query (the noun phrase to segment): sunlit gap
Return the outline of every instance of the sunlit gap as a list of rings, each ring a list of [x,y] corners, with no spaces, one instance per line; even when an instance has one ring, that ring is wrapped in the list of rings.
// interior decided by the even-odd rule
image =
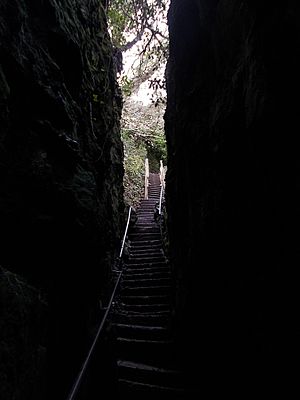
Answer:
[[[135,0],[123,1],[111,0],[108,11],[109,28],[114,48],[114,55],[119,84],[121,88],[124,101],[121,124],[121,133],[124,146],[124,193],[126,203],[136,206],[140,200],[144,190],[144,160],[148,157],[150,172],[159,172],[161,159],[165,166],[167,162],[167,151],[164,130],[164,116],[166,104],[166,94],[165,71],[169,41],[168,37],[167,14],[169,6],[169,0]]]

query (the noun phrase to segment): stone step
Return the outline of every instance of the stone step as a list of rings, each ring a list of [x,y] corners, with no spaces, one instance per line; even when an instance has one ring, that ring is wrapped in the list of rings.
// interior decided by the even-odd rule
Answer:
[[[124,271],[123,274],[123,278],[128,279],[133,279],[140,278],[145,279],[151,277],[166,277],[170,276],[171,271],[170,267],[150,267],[152,268],[147,268],[129,269]]]
[[[171,290],[171,286],[169,285],[161,285],[161,282],[159,282],[159,285],[151,286],[150,285],[140,286],[136,286],[130,285],[130,287],[127,283],[123,282],[122,283],[121,294],[124,295],[133,295],[137,296],[139,295],[143,296],[156,295],[164,295],[170,294]],[[138,283],[135,284],[138,285]],[[153,281],[152,284],[153,285]]]
[[[159,201],[154,200],[149,204],[144,204],[139,207],[136,211],[136,214],[145,212],[149,212],[151,209],[152,211],[155,210],[157,208]]]
[[[168,266],[168,262],[165,257],[158,257],[156,258],[152,257],[146,258],[142,257],[144,258],[135,258],[129,259],[125,261],[125,265],[126,269],[143,268],[161,267],[165,267]]]
[[[142,213],[138,213],[136,221],[136,223],[138,223],[142,221],[148,222],[149,223],[156,224],[157,227],[159,225],[155,219],[155,211],[154,209],[150,211],[143,211]]]
[[[140,264],[132,265],[128,267],[126,267],[123,273],[124,277],[128,277],[133,274],[135,275],[137,274],[146,276],[145,274],[171,272],[170,266],[169,266],[164,263],[163,264],[154,266],[147,266]]]
[[[140,224],[136,224],[130,231],[130,234],[137,233],[141,234],[146,233],[156,233],[160,234],[160,228],[155,224],[149,225],[142,223],[138,223]]]
[[[142,230],[148,229],[153,230],[154,228],[158,229],[158,232],[160,232],[160,229],[155,222],[148,223],[143,221],[138,221],[132,229],[144,229]],[[131,231],[132,233],[132,230]]]
[[[159,227],[155,220],[152,219],[154,218],[148,218],[150,217],[143,216],[138,218],[136,224],[135,222],[135,226],[140,225],[154,227],[154,226]]]
[[[149,231],[151,232],[143,232],[143,230],[138,231],[140,232],[135,232],[134,229],[128,233],[128,237],[131,238],[132,241],[134,237],[135,238],[139,238],[137,239],[138,241],[142,240],[146,241],[147,240],[161,240],[161,236],[160,231],[158,227],[154,227],[156,228],[156,230],[155,232]],[[143,237],[146,236],[144,239],[140,239],[139,237]],[[151,229],[152,231],[152,228]]]
[[[152,211],[152,218],[154,217],[153,214],[156,210],[158,208],[159,202],[160,201],[155,201],[154,204],[148,205],[144,205],[136,210],[136,213],[138,216],[144,213],[149,215],[148,216],[150,217]]]
[[[138,252],[143,253],[141,252],[147,253],[153,251],[161,251],[161,253],[164,254],[162,251],[163,250],[162,243],[158,243],[154,245],[142,244],[144,245],[135,245],[139,242],[131,242],[131,244],[128,248],[130,254],[135,253],[133,252]]]
[[[153,214],[146,213],[145,213],[138,214],[137,218],[136,223],[138,223],[142,221],[149,223],[156,224],[157,224],[153,216]]]
[[[126,267],[131,268],[140,268],[144,267],[148,268],[153,266],[160,267],[168,265],[168,261],[164,256],[150,257],[143,257],[145,256],[137,257],[133,257],[129,258],[130,256],[125,261],[125,263]]]
[[[112,325],[115,331],[117,336],[126,338],[156,340],[167,340],[170,336],[170,330],[165,327],[159,326],[151,326],[139,325],[119,323],[113,323]]]
[[[164,255],[164,251],[163,250],[162,245],[151,246],[149,247],[146,245],[142,246],[128,246],[129,254],[140,254],[142,255],[147,254],[153,252],[159,253]]]
[[[134,304],[128,304],[122,303],[122,307],[124,311],[130,312],[141,313],[145,315],[150,314],[152,314],[158,312],[170,312],[171,309],[169,304],[164,304],[166,303],[160,304],[138,304],[140,305]]]
[[[136,210],[139,211],[141,210],[152,209],[150,208],[154,209],[157,204],[157,202],[156,198],[153,198],[149,200],[148,199],[147,203],[141,203],[140,207]]]
[[[141,224],[143,225],[137,225],[133,228],[131,230],[129,235],[137,234],[141,235],[153,233],[158,234],[160,235],[160,231],[159,227],[155,226],[148,226]]]
[[[129,239],[132,241],[138,242],[139,241],[156,240],[161,240],[161,236],[160,233],[129,233]]]
[[[144,214],[149,218],[154,218],[153,215],[154,210],[155,212],[155,207],[152,207],[148,209],[140,208],[142,209],[137,210],[136,215],[139,217],[143,215]]]
[[[122,293],[120,297],[122,303],[126,305],[132,305],[137,306],[144,305],[148,306],[153,305],[168,305],[169,307],[171,299],[169,295],[163,295],[159,294],[155,295],[125,295]]]
[[[164,255],[164,253],[162,250],[162,244],[158,244],[154,246],[142,245],[144,246],[129,246],[129,249],[130,255],[133,254],[140,253],[143,255],[147,256],[148,254],[148,253],[161,251],[159,252],[161,253],[159,254]],[[131,242],[135,244],[137,242]]]
[[[139,222],[146,223],[156,224],[157,227],[157,223],[154,219],[154,213],[148,214],[149,213],[145,214],[138,215],[136,222],[136,224],[141,223]]]
[[[131,271],[130,273],[123,272],[123,278],[124,282],[135,280],[135,281],[142,280],[160,279],[163,278],[170,279],[171,275],[171,273],[170,269],[165,269],[157,271],[152,271],[152,268],[149,272],[145,272],[141,273],[140,271],[136,272]]]
[[[146,204],[146,205],[152,203],[151,201],[146,199],[142,199],[141,201],[140,199],[140,206],[142,206]]]
[[[142,221],[144,221],[152,223],[157,225],[157,223],[155,219],[154,218],[154,212],[142,212],[144,213],[139,213],[137,216],[136,223]]]
[[[129,398],[132,400],[153,400],[154,395],[159,400],[181,400],[186,399],[184,391],[176,388],[169,388],[164,386],[154,385],[138,382],[133,381],[125,379],[119,379],[118,384],[119,392],[122,397]]]
[[[175,388],[182,388],[182,374],[178,371],[164,368],[160,368],[152,365],[144,364],[126,360],[118,360],[117,364],[118,368],[118,374],[121,379],[126,379],[133,380],[137,382],[149,384],[154,385],[162,385],[166,387]]]
[[[136,324],[146,326],[151,326],[168,327],[170,324],[170,313],[167,311],[149,313],[145,315],[137,313],[130,313],[123,311],[118,310],[113,312],[112,319],[115,322],[127,324]]]
[[[125,279],[126,278],[130,278],[132,274],[136,275],[142,275],[154,273],[158,272],[159,273],[167,272],[171,272],[171,268],[163,263],[162,266],[152,266],[148,267],[146,266],[142,266],[142,264],[137,264],[138,268],[130,266],[130,267],[125,269],[123,273]],[[144,276],[145,279],[149,276]],[[139,277],[142,278],[141,276]]]
[[[142,208],[137,209],[136,214],[138,216],[144,214],[148,214],[149,218],[150,217],[150,213],[155,211],[157,207],[157,203],[153,204],[155,205],[150,205],[149,207],[149,205],[141,207]],[[153,215],[152,216],[153,218]]]
[[[133,227],[130,232],[133,233],[136,231],[138,232],[143,231],[147,231],[149,230],[150,232],[155,231],[155,233],[160,233],[160,229],[155,223],[147,224],[143,223],[145,222],[139,222]]]
[[[171,278],[169,277],[163,277],[158,278],[141,278],[127,279],[129,278],[122,279],[122,287],[126,288],[151,287],[170,287],[171,283]]]
[[[138,217],[134,226],[135,228],[138,225],[142,225],[147,226],[147,225],[152,227],[157,226],[155,227],[159,228],[159,226],[157,222],[153,219],[153,215],[148,215],[150,216],[145,215],[141,215],[143,216]]]
[[[130,255],[135,255],[139,256],[148,255],[164,255],[162,248],[159,248],[158,246],[155,248],[150,247],[148,248],[130,248]]]
[[[164,252],[162,251],[163,250],[158,248],[153,250],[148,250],[148,249],[140,251],[141,250],[130,250],[129,255],[130,259],[140,259],[145,258],[150,259],[150,258],[154,259],[161,258],[167,261],[166,257],[164,256]]]
[[[140,215],[138,216],[136,221],[134,225],[132,226],[134,227],[139,224],[144,224],[145,226],[148,225],[153,227],[154,226],[159,227],[158,223],[154,220],[154,218],[152,214],[148,215]]]
[[[163,255],[165,254],[161,245],[158,245],[154,247],[142,246],[129,246],[128,248],[130,256],[131,255],[137,254],[138,255],[145,255],[153,253],[157,253]]]
[[[141,247],[139,248],[148,247],[153,247],[162,246],[162,242],[161,238],[157,239],[151,239],[135,241],[130,241],[130,247]]]
[[[149,255],[151,256],[141,255],[143,256],[131,255],[129,257],[127,261],[126,259],[126,264],[127,266],[135,264],[149,264],[166,263],[166,259],[163,255],[159,254],[161,255],[153,256]]]
[[[144,207],[138,210],[137,210],[136,214],[138,218],[144,215],[148,218],[150,218],[154,219],[154,215],[157,205],[156,206],[150,207]]]
[[[162,366],[167,367],[174,365],[176,360],[173,341],[169,340],[158,340],[136,339],[130,339],[123,337],[119,336],[116,340],[117,350],[117,354],[119,359],[129,359],[136,362],[141,362],[147,364],[149,363],[157,366],[158,368]]]

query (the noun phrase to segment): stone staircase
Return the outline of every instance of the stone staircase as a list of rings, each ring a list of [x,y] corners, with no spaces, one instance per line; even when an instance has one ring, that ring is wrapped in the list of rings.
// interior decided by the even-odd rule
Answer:
[[[149,181],[149,200],[142,200],[137,211],[137,222],[129,229],[129,256],[125,264],[121,285],[120,293],[115,305],[113,315],[113,325],[117,338],[116,352],[117,358],[118,392],[120,398],[141,399],[184,399],[181,375],[176,366],[176,347],[173,340],[171,326],[171,270],[163,251],[160,229],[154,218],[155,205],[159,202],[160,190],[159,174],[150,174]]]

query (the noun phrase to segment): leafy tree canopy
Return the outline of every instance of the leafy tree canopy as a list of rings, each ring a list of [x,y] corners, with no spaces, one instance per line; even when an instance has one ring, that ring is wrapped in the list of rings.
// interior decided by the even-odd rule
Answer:
[[[115,58],[117,69],[120,75],[120,80],[124,95],[129,95],[137,91],[142,83],[148,80],[150,89],[157,93],[160,89],[164,88],[164,78],[154,74],[164,66],[168,53],[167,8],[168,10],[169,0],[110,0],[108,4],[108,9],[107,13],[112,40],[115,51]],[[138,49],[135,57],[131,57],[131,65],[130,72],[122,73],[123,67],[123,60],[134,47]]]
[[[163,118],[164,112],[164,106],[163,104],[156,106],[154,104],[144,105],[140,102],[133,101],[129,99],[129,100],[125,102],[123,113],[122,128],[123,135],[131,137],[138,144],[144,144],[147,149],[148,155],[152,153],[152,158],[156,158],[157,164],[152,166],[152,170],[159,170],[159,160],[163,160],[164,164],[166,164],[167,158],[164,134],[164,122]]]

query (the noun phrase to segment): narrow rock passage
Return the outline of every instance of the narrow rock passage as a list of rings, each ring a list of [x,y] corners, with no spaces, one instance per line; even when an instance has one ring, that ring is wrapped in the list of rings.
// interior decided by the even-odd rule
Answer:
[[[120,397],[126,395],[130,398],[137,398],[150,399],[154,398],[173,399],[182,399],[183,395],[181,375],[176,366],[176,350],[172,335],[170,320],[171,314],[171,270],[162,248],[162,239],[159,226],[154,217],[155,205],[159,202],[160,190],[159,174],[150,174],[149,199],[141,201],[137,214],[138,219],[129,232],[129,240],[130,246],[129,257],[125,265],[119,298],[118,298],[113,317],[113,324],[117,334],[118,382],[118,389]]]

